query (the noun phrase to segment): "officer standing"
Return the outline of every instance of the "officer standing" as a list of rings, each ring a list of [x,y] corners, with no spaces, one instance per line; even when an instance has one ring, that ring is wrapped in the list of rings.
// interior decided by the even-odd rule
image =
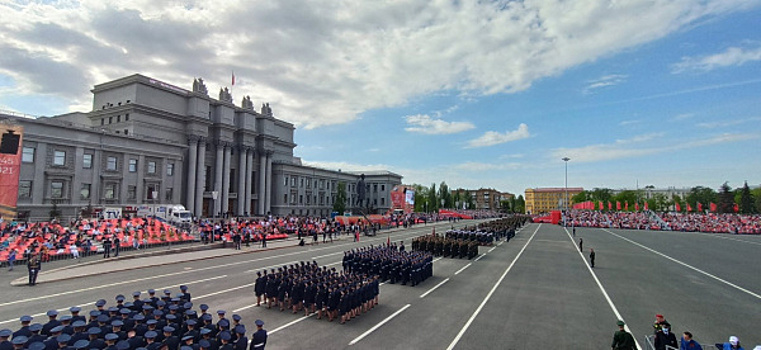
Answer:
[[[258,319],[254,322],[258,330],[252,335],[252,339],[251,344],[249,350],[264,350],[267,340],[267,331],[263,329],[264,322]]]
[[[590,263],[592,268],[594,268],[595,264],[595,256],[596,256],[595,252],[593,248],[590,248],[590,256],[589,254],[590,259]]]
[[[29,258],[27,263],[29,275],[29,285],[32,286],[36,285],[37,278],[38,274],[41,269],[41,258],[39,253],[33,253]]]
[[[106,237],[103,241],[102,244],[104,251],[104,258],[110,258],[111,248],[112,243],[110,237]]]
[[[614,333],[612,345],[611,345],[613,350],[635,350],[636,346],[635,341],[632,335],[624,330],[625,323],[620,320],[617,323],[619,330]]]

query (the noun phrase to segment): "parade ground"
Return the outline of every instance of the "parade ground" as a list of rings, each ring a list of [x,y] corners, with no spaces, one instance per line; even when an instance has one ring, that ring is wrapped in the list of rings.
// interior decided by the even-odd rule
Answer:
[[[574,237],[571,229],[549,224],[528,224],[509,242],[499,242],[491,247],[480,247],[479,256],[472,260],[435,257],[433,277],[414,287],[384,283],[380,288],[380,305],[345,324],[279,310],[255,306],[254,283],[257,271],[305,261],[341,270],[343,251],[364,246],[403,241],[408,250],[413,237],[432,233],[434,224],[381,232],[375,237],[361,237],[360,243],[347,236],[331,243],[299,247],[295,239],[269,243],[269,248],[245,247],[239,251],[226,248],[104,259],[91,257],[82,262],[64,261],[44,265],[38,286],[25,286],[26,266],[17,266],[13,272],[0,273],[0,328],[18,329],[20,315],[34,315],[34,322],[46,323],[45,311],[56,308],[66,315],[70,306],[81,306],[85,315],[101,297],[113,305],[115,295],[150,290],[179,292],[179,285],[188,285],[194,308],[208,303],[211,312],[222,309],[241,316],[249,337],[255,329],[253,320],[262,319],[269,334],[267,349],[609,349],[618,318],[624,320],[642,349],[645,336],[651,334],[655,314],[664,314],[679,339],[683,331],[690,331],[705,348],[734,334],[748,350],[761,343],[761,272],[761,236],[577,228]],[[453,225],[445,221],[435,225],[435,231],[442,234]],[[595,268],[589,266],[589,248],[596,250]],[[464,221],[454,225],[458,229],[475,221]],[[578,250],[579,239],[583,239],[583,253]]]

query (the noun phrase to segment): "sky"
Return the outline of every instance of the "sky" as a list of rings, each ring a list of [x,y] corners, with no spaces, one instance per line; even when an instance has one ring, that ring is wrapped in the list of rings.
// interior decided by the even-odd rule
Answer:
[[[22,1],[0,0],[0,108],[42,117],[92,109],[92,86],[137,72],[190,90],[194,77],[203,77],[212,94],[230,84],[236,104],[247,94],[257,107],[268,101],[276,117],[295,124],[295,155],[308,165],[345,171],[388,170],[404,176],[404,184],[446,184],[452,188],[492,188],[521,195],[527,187],[564,187],[566,164],[569,187],[607,188],[719,186],[726,181],[732,187],[761,185],[761,0],[573,0],[476,1],[404,0],[378,1],[319,0],[301,1],[177,1],[143,0]]]

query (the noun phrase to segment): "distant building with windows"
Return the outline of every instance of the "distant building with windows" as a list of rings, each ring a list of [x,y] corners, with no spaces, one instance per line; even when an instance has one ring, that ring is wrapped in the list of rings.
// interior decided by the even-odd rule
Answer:
[[[534,214],[545,213],[554,210],[562,210],[566,208],[566,204],[569,208],[572,205],[571,198],[576,195],[582,192],[583,188],[579,187],[567,188],[561,187],[559,188],[538,188],[526,189],[524,196],[526,213]]]
[[[451,194],[459,193],[462,199],[468,193],[473,200],[473,203],[476,210],[490,210],[497,211],[501,209],[501,201],[515,198],[514,194],[507,192],[501,192],[495,189],[489,188],[481,188],[476,190],[460,189],[453,190]]]
[[[210,98],[204,82],[197,78],[191,91],[141,75],[136,74],[98,85],[93,88],[93,111],[85,113],[73,113],[50,117],[31,117],[12,112],[0,112],[0,118],[24,126],[18,202],[19,217],[47,218],[54,205],[63,217],[77,216],[84,207],[121,207],[126,215],[142,204],[182,204],[197,216],[307,215],[328,216],[336,199],[338,181],[347,183],[347,210],[356,210],[356,186],[360,173],[303,166],[301,160],[293,155],[295,126],[276,117],[266,102],[258,112],[249,97],[243,97],[241,105],[236,107],[228,90],[221,88],[217,99]],[[401,183],[402,176],[388,171],[369,171],[365,173],[366,193],[373,213],[385,213],[391,208],[390,189]]]

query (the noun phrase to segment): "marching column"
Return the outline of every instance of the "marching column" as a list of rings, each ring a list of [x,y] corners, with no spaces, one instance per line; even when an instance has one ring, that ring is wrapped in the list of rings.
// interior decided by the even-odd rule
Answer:
[[[197,150],[198,144],[197,139],[192,135],[188,137],[188,161],[186,162],[187,166],[187,201],[186,199],[187,210],[194,213],[195,205],[195,191],[194,191],[196,180],[196,163],[198,148]]]
[[[206,167],[205,163],[206,149],[206,139],[204,138],[199,139],[198,152],[197,171],[195,189],[195,210],[193,213],[199,218],[203,216],[203,198],[206,180]],[[209,213],[212,217],[214,213]]]
[[[245,211],[249,216],[253,216],[251,205],[252,193],[253,181],[252,177],[253,165],[254,153],[253,149],[249,148],[246,151],[246,170],[245,191]]]
[[[237,198],[237,216],[243,216],[245,209],[245,194],[246,160],[246,148],[241,144],[238,149],[239,154],[238,161],[238,177]]]
[[[222,201],[221,203],[222,207],[222,211],[223,215],[229,213],[229,200],[230,178],[230,167],[231,153],[232,149],[230,145],[225,144],[224,155],[223,171],[222,180],[222,196],[221,194]]]
[[[265,176],[266,172],[266,152],[261,152],[259,159],[260,167],[260,171],[258,193],[258,201],[259,213],[262,215],[266,215],[265,206],[265,202],[266,180]]]
[[[217,193],[217,197],[214,201],[214,211],[212,216],[216,216],[221,214],[222,183],[223,159],[223,145],[221,141],[217,141],[216,146],[216,157],[215,172],[214,189]]]

